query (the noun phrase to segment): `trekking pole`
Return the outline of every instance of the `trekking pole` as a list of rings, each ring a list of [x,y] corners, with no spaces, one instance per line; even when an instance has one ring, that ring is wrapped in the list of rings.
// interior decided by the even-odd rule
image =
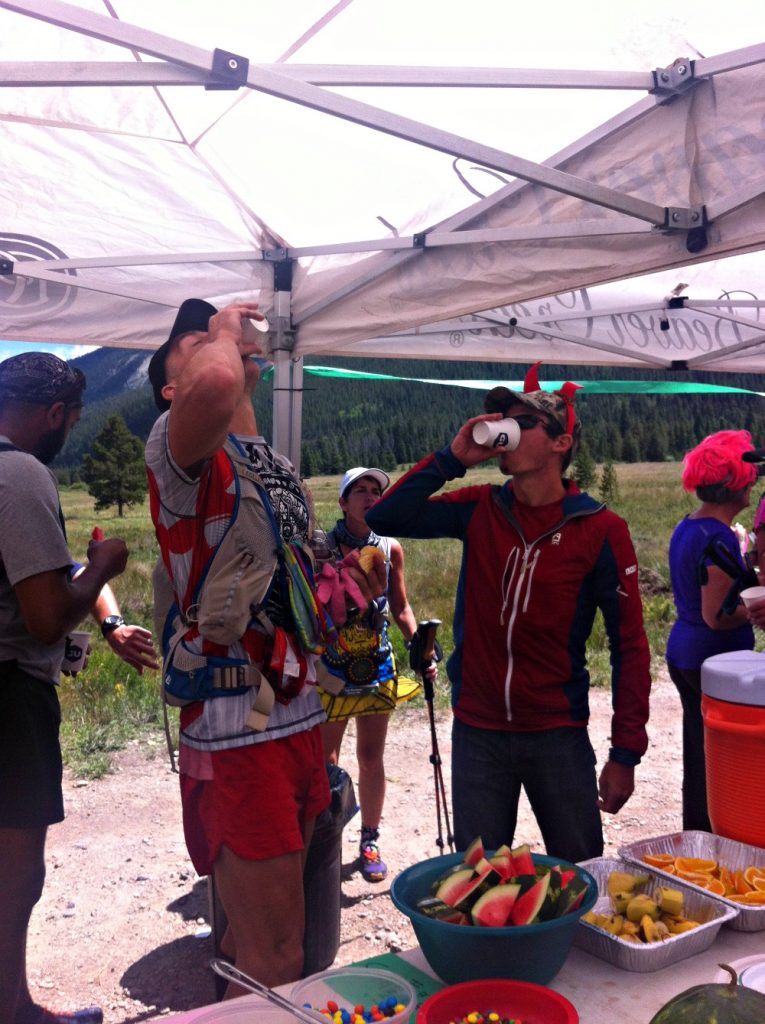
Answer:
[[[432,619],[419,622],[414,644],[417,652],[417,663],[414,669],[422,675],[424,695],[428,708],[431,738],[431,754],[429,760],[433,766],[436,803],[437,826],[438,832],[436,844],[443,853],[444,845],[442,822],[442,811],[447,835],[446,839],[450,852],[454,852],[454,842],[449,818],[448,805],[442,769],[442,762],[439,751],[435,721],[434,704],[434,684],[425,674],[426,670],[438,660],[436,641],[436,634],[441,620]]]

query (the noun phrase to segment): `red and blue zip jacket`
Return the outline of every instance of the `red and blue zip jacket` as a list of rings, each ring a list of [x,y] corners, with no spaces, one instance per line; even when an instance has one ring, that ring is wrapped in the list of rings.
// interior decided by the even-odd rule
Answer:
[[[470,486],[432,498],[445,482],[465,475],[465,469],[448,447],[416,464],[367,514],[367,522],[377,533],[414,538],[457,538],[464,544],[455,604],[454,651],[447,664],[455,717],[477,728],[530,732],[567,726],[586,726],[589,717],[586,645],[598,607],[602,611],[610,647],[613,715],[610,759],[635,766],[647,749],[646,728],[650,687],[650,654],[643,623],[636,556],[626,522],[566,479],[562,521],[530,543],[513,515],[512,484]]]

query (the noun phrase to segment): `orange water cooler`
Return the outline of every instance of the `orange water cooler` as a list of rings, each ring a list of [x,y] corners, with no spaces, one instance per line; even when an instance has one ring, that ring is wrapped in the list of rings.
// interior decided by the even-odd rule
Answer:
[[[717,834],[740,842],[765,848],[765,655],[748,651],[738,651],[711,657],[704,662],[701,669],[702,709],[704,728],[708,811],[713,830]]]

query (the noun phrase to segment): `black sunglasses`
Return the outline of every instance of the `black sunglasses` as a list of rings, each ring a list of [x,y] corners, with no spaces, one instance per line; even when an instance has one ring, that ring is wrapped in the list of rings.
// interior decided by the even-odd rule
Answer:
[[[533,429],[538,425],[546,426],[547,422],[544,418],[530,414],[522,414],[510,417],[508,417],[516,421],[521,431]]]

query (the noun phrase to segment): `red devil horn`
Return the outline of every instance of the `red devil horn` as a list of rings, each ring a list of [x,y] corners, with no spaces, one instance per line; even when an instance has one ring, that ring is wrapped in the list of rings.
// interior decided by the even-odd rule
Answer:
[[[573,404],[576,391],[582,387],[582,385],[567,381],[556,393],[566,402],[567,408],[567,419],[566,432],[570,434],[573,430],[576,421],[576,417]]]
[[[531,366],[524,379],[524,393],[528,393],[541,390],[538,377],[538,371],[541,361],[539,361]]]

